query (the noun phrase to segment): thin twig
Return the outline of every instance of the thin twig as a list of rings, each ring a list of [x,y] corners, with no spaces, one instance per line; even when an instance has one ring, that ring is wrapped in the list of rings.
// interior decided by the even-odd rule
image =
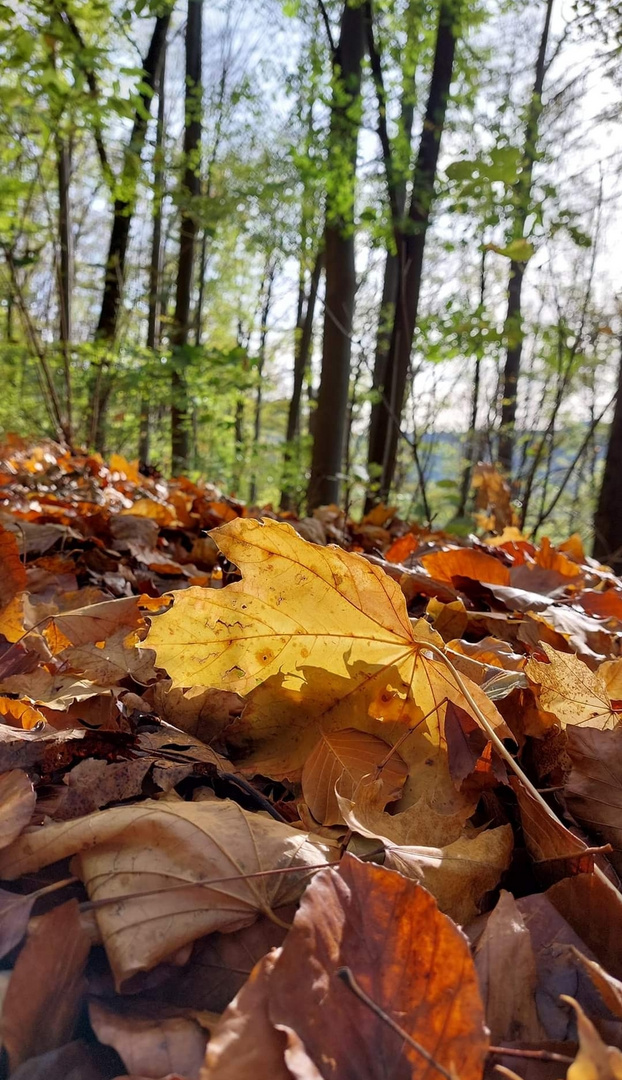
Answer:
[[[388,1014],[371,998],[364,992],[356,980],[350,968],[346,966],[338,969],[336,974],[352,993],[399,1036],[415,1050],[429,1065],[435,1069],[447,1080],[456,1080],[456,1076],[439,1064],[428,1051],[415,1040]]]

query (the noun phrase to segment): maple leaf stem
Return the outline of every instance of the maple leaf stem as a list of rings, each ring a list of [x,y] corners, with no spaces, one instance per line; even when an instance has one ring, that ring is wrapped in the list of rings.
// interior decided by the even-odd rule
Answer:
[[[239,881],[246,881],[251,879],[281,875],[297,872],[299,873],[314,872],[339,864],[339,860],[309,866],[305,865],[284,867],[216,878],[202,879],[194,881],[181,882],[158,889],[145,890],[132,893],[116,895],[82,903],[79,908],[82,912],[96,910],[107,905],[144,898],[149,896],[197,887],[209,888],[210,886]],[[274,917],[280,925],[289,930],[289,924],[284,923]],[[265,908],[265,914],[269,914],[269,910]],[[272,911],[271,918],[275,915]]]
[[[341,967],[335,973],[353,994],[417,1052],[427,1063],[438,1071],[447,1080],[456,1080],[455,1076],[436,1061],[430,1053],[416,1041],[388,1014],[371,998],[361,988],[349,967]]]
[[[496,733],[470,693],[460,674],[453,664],[440,648],[431,642],[426,642],[424,648],[430,651],[442,661],[450,671],[455,682],[495,747],[530,794],[538,803],[555,823],[559,825],[559,820],[540,792],[529,779]],[[596,864],[593,871],[598,878],[610,888],[614,889],[613,885],[602,870]]]

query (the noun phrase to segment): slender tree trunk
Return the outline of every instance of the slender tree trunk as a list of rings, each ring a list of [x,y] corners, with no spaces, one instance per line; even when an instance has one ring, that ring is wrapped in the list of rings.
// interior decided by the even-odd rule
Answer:
[[[309,508],[338,501],[347,422],[351,350],[351,339],[356,287],[354,233],[354,209],[362,66],[365,37],[364,9],[361,5],[352,6],[346,0],[341,19],[340,38],[333,57],[333,89],[329,141],[329,188],[326,201],[325,250],[325,275],[326,285],[321,379],[314,425],[314,437],[310,480],[307,496]]]
[[[70,194],[71,160],[70,146],[65,138],[59,134],[56,138],[58,194],[58,224],[59,246],[58,290],[59,310],[59,341],[62,353],[65,389],[65,411],[66,429],[70,442],[72,435],[72,401],[70,351],[72,336],[73,245]]]
[[[479,452],[477,432],[477,421],[480,391],[481,365],[483,354],[480,337],[479,336],[475,357],[471,399],[470,422],[467,436],[466,453],[466,461],[464,466],[461,484],[459,504],[456,513],[457,518],[465,517],[473,469]],[[484,312],[486,285],[486,249],[484,244],[481,253],[480,275],[479,316],[483,317]]]
[[[153,163],[153,224],[149,278],[148,317],[146,344],[148,349],[154,351],[159,343],[160,329],[162,255],[162,238],[164,179],[164,157],[165,85],[166,43],[162,55],[155,143]],[[139,442],[138,453],[141,464],[148,464],[150,452],[151,418],[150,399],[147,390],[143,390],[141,398]]]
[[[370,1],[366,10],[369,47],[372,69],[378,97],[380,137],[384,153],[391,160],[385,160],[388,182],[392,189],[390,201],[393,220],[393,234],[405,213],[407,193],[407,170],[410,171],[410,153],[414,115],[414,69],[409,55],[414,46],[420,26],[420,16],[417,3],[409,3],[406,22],[406,39],[403,62],[401,101],[398,138],[402,143],[402,170],[395,166],[386,126],[386,105],[381,58],[376,48],[373,30],[373,9]],[[377,331],[372,384],[372,401],[368,434],[368,447],[375,443],[375,433],[382,407],[382,394],[385,381],[397,300],[399,277],[399,262],[396,249],[388,248],[385,260],[383,286]],[[368,497],[365,509],[370,510],[374,500]],[[372,462],[368,462],[372,475],[375,470]]]
[[[314,316],[318,290],[324,261],[324,252],[319,250],[312,271],[308,295],[305,299],[304,281],[302,282],[299,300],[294,350],[294,373],[292,393],[289,403],[284,454],[284,476],[280,504],[281,510],[290,510],[296,500],[291,474],[292,466],[299,464],[299,453],[300,417],[303,388],[310,361]]]
[[[594,519],[594,538],[593,553],[594,557],[611,565],[615,573],[622,573],[622,338],[620,344],[621,350],[617,392],[606,457],[603,478]]]
[[[454,67],[460,0],[441,0],[432,75],[417,157],[414,168],[410,206],[406,222],[400,222],[395,202],[395,188],[390,160],[385,158],[392,202],[398,265],[397,297],[390,345],[377,419],[370,438],[368,457],[370,475],[380,475],[379,491],[370,493],[371,502],[388,498],[394,474],[401,417],[404,404],[412,344],[418,313],[426,236],[434,197],[438,159]]]
[[[200,194],[200,162],[202,103],[202,22],[203,0],[188,0],[188,12],[186,32],[186,83],[184,149],[185,168],[182,186],[182,209],[175,311],[171,339],[173,350],[171,380],[172,403],[171,408],[171,453],[173,474],[179,474],[188,468],[190,444],[190,406],[187,382],[187,348],[190,325],[190,312],[194,273],[194,259],[198,225],[194,202]]]
[[[270,311],[275,270],[275,265],[271,262],[267,268],[264,301],[261,314],[260,342],[258,354],[257,374],[253,434],[253,470],[249,488],[249,504],[254,505],[257,495],[256,463],[261,435],[263,376],[266,356],[267,326]]]
[[[514,452],[518,386],[520,375],[523,340],[522,315],[522,290],[525,268],[525,262],[511,260],[507,310],[505,321],[506,357],[504,369],[498,458],[502,469],[511,477]],[[515,213],[512,234],[513,241],[523,239],[526,222],[531,206],[531,195],[534,163],[536,159],[540,117],[542,110],[542,91],[547,67],[546,60],[553,4],[554,0],[547,0],[545,17],[536,61],[534,85],[528,109],[525,127],[522,169],[515,187]]]
[[[122,195],[115,198],[113,218],[106,261],[105,281],[99,318],[95,336],[97,341],[101,343],[102,355],[96,360],[91,372],[90,387],[91,396],[89,422],[90,440],[98,450],[103,449],[106,411],[112,385],[111,371],[112,361],[111,351],[117,334],[124,284],[126,255],[136,198],[137,184],[140,171],[140,161],[144,147],[152,96],[158,92],[162,58],[171,16],[170,12],[157,17],[148,50],[142,64],[143,72],[142,83],[143,87],[135,113],[132,132],[125,152],[121,182]]]

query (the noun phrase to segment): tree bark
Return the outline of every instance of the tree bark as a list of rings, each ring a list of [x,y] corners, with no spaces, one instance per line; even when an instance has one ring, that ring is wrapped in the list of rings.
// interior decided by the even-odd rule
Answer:
[[[594,536],[593,553],[594,557],[609,564],[617,575],[622,572],[622,339],[617,392],[606,457],[603,478],[594,519]]]
[[[290,473],[299,456],[300,417],[303,389],[310,362],[314,315],[319,285],[324,262],[324,251],[319,250],[313,268],[307,297],[305,297],[304,281],[302,282],[297,321],[295,333],[293,387],[289,404],[284,452],[284,476],[280,504],[281,510],[291,510],[296,501],[295,494]]]
[[[181,189],[182,209],[175,310],[171,336],[172,354],[171,387],[171,453],[173,474],[179,474],[188,468],[190,444],[190,405],[187,382],[187,349],[190,326],[190,312],[194,275],[194,259],[198,225],[194,202],[201,192],[200,163],[202,105],[202,22],[203,0],[188,0],[188,13],[186,31],[186,88],[184,142],[183,146],[185,166]]]
[[[162,254],[162,215],[164,188],[164,160],[165,86],[166,42],[162,54],[155,144],[153,160],[153,225],[149,277],[148,316],[146,344],[148,349],[154,351],[159,343],[160,330]],[[151,414],[149,394],[143,390],[141,401],[138,457],[141,464],[148,464],[150,452]]]
[[[365,23],[363,7],[359,4],[353,6],[346,0],[342,14],[339,41],[333,55],[333,86],[328,153],[329,187],[326,200],[326,219],[324,240],[326,285],[321,378],[314,424],[314,435],[311,471],[307,499],[310,510],[325,503],[338,502],[347,422],[352,330],[356,287],[354,233],[354,209],[361,88],[362,62],[364,53]]]
[[[72,402],[70,348],[72,336],[73,247],[70,194],[71,162],[71,154],[68,141],[59,133],[56,138],[58,194],[58,225],[59,247],[58,288],[59,314],[59,341],[62,353],[65,389],[65,397],[64,406],[67,436],[70,444],[72,439]]]
[[[95,361],[91,373],[91,397],[89,423],[90,440],[99,451],[104,447],[105,414],[112,386],[111,373],[112,360],[110,352],[117,334],[124,284],[126,255],[135,204],[140,161],[144,147],[152,98],[159,88],[161,65],[171,13],[157,16],[148,50],[143,62],[142,89],[134,116],[132,132],[125,151],[121,182],[122,196],[115,198],[113,218],[106,261],[104,288],[95,339],[102,344],[102,356]]]
[[[370,472],[380,476],[379,490],[370,492],[369,501],[387,500],[395,469],[399,431],[405,396],[413,338],[417,320],[426,237],[435,190],[438,159],[454,67],[460,0],[441,0],[431,81],[416,161],[414,166],[411,198],[407,220],[400,222],[395,205],[395,190],[390,160],[385,159],[392,202],[398,270],[397,296],[391,337],[376,423],[370,433],[368,460]]]
[[[257,495],[256,462],[261,434],[262,407],[263,393],[263,375],[266,357],[267,327],[272,298],[272,292],[275,273],[275,265],[271,260],[266,269],[266,281],[264,295],[264,301],[261,313],[260,341],[258,355],[253,435],[253,444],[252,455],[254,459],[253,468],[249,489],[249,504],[254,505]]]
[[[498,450],[499,463],[508,476],[512,475],[518,388],[520,375],[523,340],[522,315],[522,288],[526,263],[512,260],[510,266],[507,312],[505,321],[506,355],[503,377],[502,400]],[[525,227],[530,208],[534,164],[536,159],[540,115],[542,111],[542,91],[547,68],[546,58],[550,29],[553,0],[547,0],[546,12],[536,62],[534,84],[528,108],[524,136],[524,147],[521,173],[515,186],[515,213],[512,234],[513,241],[523,239]]]

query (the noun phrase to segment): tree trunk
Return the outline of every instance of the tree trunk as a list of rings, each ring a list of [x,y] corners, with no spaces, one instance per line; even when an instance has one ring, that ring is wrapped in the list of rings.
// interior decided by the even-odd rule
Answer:
[[[594,557],[609,564],[617,575],[622,572],[622,338],[618,378],[618,385],[601,487],[594,519],[594,538],[593,553]]]
[[[522,317],[522,289],[525,267],[525,262],[511,260],[507,310],[505,321],[506,355],[504,370],[498,456],[500,465],[508,476],[512,475],[518,388],[520,374],[523,340]],[[512,240],[523,240],[525,226],[530,209],[533,169],[536,153],[540,115],[542,111],[542,91],[547,68],[546,57],[550,28],[553,0],[547,0],[546,12],[537,56],[533,91],[530,99],[525,126],[522,170],[515,186],[515,213],[512,234]]]
[[[187,349],[190,324],[190,312],[194,273],[194,258],[198,225],[194,202],[200,194],[200,160],[202,104],[201,78],[202,74],[202,22],[203,0],[188,0],[188,12],[186,32],[186,88],[184,142],[183,146],[185,166],[182,188],[182,209],[175,311],[170,343],[173,349],[171,379],[171,453],[173,474],[183,473],[188,467],[190,443],[190,406],[187,382]]]
[[[59,341],[62,353],[65,389],[65,399],[64,403],[66,430],[70,446],[72,437],[72,403],[70,349],[72,336],[73,245],[70,196],[71,156],[69,144],[59,133],[56,138],[58,194],[58,224],[59,246],[58,289],[59,313]]]
[[[466,451],[466,459],[463,470],[459,502],[456,513],[458,519],[464,518],[471,484],[473,469],[479,453],[479,442],[477,434],[477,421],[479,404],[481,371],[481,363],[483,358],[482,339],[478,333],[471,396],[470,422],[467,436]],[[478,313],[481,320],[484,316],[486,293],[486,248],[483,244],[482,249],[480,267],[480,289]]]
[[[354,234],[354,210],[362,64],[364,52],[365,27],[364,12],[361,5],[351,6],[346,0],[342,15],[339,41],[333,57],[333,90],[328,151],[329,188],[326,199],[325,252],[325,275],[326,285],[321,378],[315,419],[311,472],[307,496],[309,508],[338,501],[348,410],[352,326],[356,288]]]
[[[382,293],[377,331],[372,384],[372,400],[368,433],[368,447],[375,443],[375,432],[382,406],[382,393],[385,380],[397,299],[399,276],[399,264],[397,252],[388,248],[385,261]],[[386,98],[384,88],[381,57],[377,50],[373,30],[373,8],[370,0],[366,10],[369,47],[372,69],[378,97],[379,119],[379,133],[387,171],[394,234],[404,215],[407,195],[407,177],[405,169],[402,175],[394,167],[392,150],[386,125]],[[406,41],[403,56],[401,103],[398,128],[405,152],[401,155],[410,170],[410,154],[414,116],[414,71],[410,62],[409,51],[414,47],[420,27],[420,16],[417,4],[411,1],[407,9],[406,30]],[[367,462],[372,482],[380,477],[371,475],[375,471],[373,462]],[[366,500],[366,511],[371,509],[374,499],[368,496]]]
[[[146,345],[148,349],[154,351],[159,343],[160,331],[162,253],[162,215],[164,188],[164,148],[166,43],[162,54],[155,144],[153,162],[153,224],[149,278],[148,317]],[[141,398],[139,442],[138,452],[139,460],[142,464],[148,464],[150,453],[151,415],[149,394],[144,389]]]
[[[115,198],[113,219],[108,249],[103,296],[95,337],[101,344],[103,353],[94,363],[91,374],[91,397],[89,423],[90,440],[98,450],[103,449],[106,408],[112,387],[110,352],[117,333],[124,283],[126,257],[130,231],[135,204],[140,161],[145,141],[152,97],[158,92],[162,58],[171,16],[170,12],[157,17],[148,51],[142,63],[144,73],[141,82],[143,87],[135,113],[132,132],[125,151],[121,182],[122,197]]]
[[[310,282],[308,296],[304,296],[304,282],[302,283],[297,322],[295,334],[293,385],[291,398],[289,403],[284,454],[284,476],[280,504],[281,510],[291,510],[296,500],[291,475],[292,465],[299,464],[299,455],[300,415],[304,383],[310,362],[314,315],[319,285],[324,262],[324,253],[321,249],[316,256]]]
[[[393,208],[398,270],[397,296],[389,351],[376,423],[370,434],[368,458],[370,472],[380,476],[379,491],[370,493],[371,501],[388,499],[394,474],[400,425],[404,402],[413,339],[418,313],[426,236],[434,194],[439,153],[454,65],[459,5],[455,0],[441,0],[432,75],[417,157],[414,168],[411,199],[407,221],[400,223]],[[390,189],[392,185],[390,162],[386,162]]]
[[[258,356],[253,438],[253,470],[249,488],[249,504],[254,505],[257,495],[256,461],[261,434],[263,375],[265,365],[267,333],[267,324],[270,311],[275,270],[275,265],[271,261],[267,268],[263,307],[261,314],[260,342]]]

